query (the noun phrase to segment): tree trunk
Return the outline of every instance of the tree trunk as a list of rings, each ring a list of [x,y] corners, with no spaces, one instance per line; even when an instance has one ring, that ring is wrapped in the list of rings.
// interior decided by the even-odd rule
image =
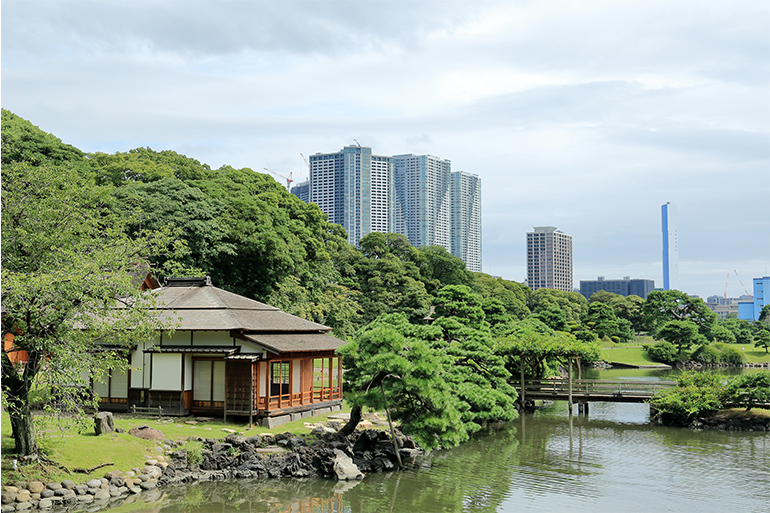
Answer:
[[[13,406],[9,408],[9,413],[15,444],[15,452],[19,455],[23,456],[30,455],[37,455],[39,450],[33,423],[33,418],[28,405],[25,405],[17,407]]]
[[[362,406],[355,406],[351,409],[350,418],[349,420],[338,433],[346,437],[347,437],[354,432],[357,425],[361,422],[362,418]]]
[[[15,451],[19,456],[37,455],[39,451],[34,428],[32,415],[29,403],[29,389],[27,383],[31,382],[31,377],[34,373],[34,367],[29,366],[36,366],[36,360],[30,354],[30,359],[26,365],[21,376],[16,368],[10,361],[7,354],[4,350],[2,356],[2,368],[3,372],[2,387],[5,394],[8,406],[8,412],[11,423],[12,433],[15,443]]]

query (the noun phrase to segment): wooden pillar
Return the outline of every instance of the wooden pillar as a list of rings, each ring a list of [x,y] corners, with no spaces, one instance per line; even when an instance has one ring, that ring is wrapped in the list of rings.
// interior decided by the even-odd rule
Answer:
[[[293,373],[294,361],[292,358],[289,362],[289,366],[288,370],[289,374],[289,387],[288,385],[289,393],[289,406],[293,406]]]
[[[251,361],[249,366],[250,370],[249,377],[249,414],[249,428],[253,427],[253,417],[254,395],[254,368],[256,364],[254,361]]]
[[[569,364],[567,367],[567,374],[569,377],[569,392],[567,402],[567,409],[569,410],[569,414],[572,415],[572,356],[569,359]]]
[[[337,358],[338,370],[337,382],[339,399],[342,399],[343,395],[342,386],[343,383],[342,378],[342,358],[338,356]]]

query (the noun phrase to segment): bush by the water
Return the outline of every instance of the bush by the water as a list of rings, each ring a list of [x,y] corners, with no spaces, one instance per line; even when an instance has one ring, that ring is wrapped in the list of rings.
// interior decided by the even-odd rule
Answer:
[[[721,375],[705,372],[690,371],[682,373],[677,381],[677,387],[657,394],[650,400],[651,407],[657,411],[656,416],[660,418],[668,416],[679,422],[687,422],[696,417],[708,414],[729,406],[743,406],[749,409],[756,404],[770,402],[770,372],[763,372],[739,375],[731,379]]]
[[[678,348],[673,344],[666,341],[660,341],[654,344],[645,346],[645,349],[650,357],[653,361],[671,365],[676,361],[678,354]]]
[[[742,374],[732,379],[727,386],[727,391],[731,403],[736,406],[740,406],[744,407],[748,410],[757,404],[766,403],[770,403],[770,372],[763,372],[751,374]]]
[[[745,355],[736,349],[726,344],[720,343],[715,343],[707,345],[702,345],[692,353],[691,360],[705,365],[726,364],[724,365],[738,366],[743,365],[746,361]]]

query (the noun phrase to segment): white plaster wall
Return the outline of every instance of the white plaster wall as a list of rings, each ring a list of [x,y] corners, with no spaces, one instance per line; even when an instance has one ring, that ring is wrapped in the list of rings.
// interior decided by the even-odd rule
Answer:
[[[213,361],[214,371],[214,378],[212,394],[212,401],[225,401],[225,361]]]
[[[267,366],[267,362],[259,362],[259,389],[258,393],[260,397],[264,397],[266,395],[267,387],[267,377],[268,371]]]
[[[185,375],[184,390],[188,391],[192,389],[193,377],[193,369],[192,354],[185,354],[184,359],[185,363],[184,365]]]
[[[152,384],[151,388],[155,390],[181,390],[182,362],[182,354],[152,354]]]
[[[195,331],[193,334],[193,345],[202,346],[234,346],[233,339],[228,332],[218,331]]]
[[[292,365],[292,393],[301,393],[301,360],[293,360]]]
[[[112,374],[111,391],[110,389],[111,397],[116,398],[128,398],[128,376],[127,371],[113,370]]]

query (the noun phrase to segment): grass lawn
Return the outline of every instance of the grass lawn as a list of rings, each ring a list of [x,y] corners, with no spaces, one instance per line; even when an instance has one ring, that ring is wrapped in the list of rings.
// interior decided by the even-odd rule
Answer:
[[[618,344],[610,341],[602,343],[603,354],[606,361],[623,363],[631,365],[654,365],[658,362],[653,362],[649,357],[643,346],[655,342],[652,337],[646,336],[637,336],[634,341],[627,344]],[[742,353],[746,358],[747,363],[766,363],[770,362],[770,354],[761,349],[749,344],[728,344],[728,346]],[[690,354],[695,348],[690,351],[684,351],[682,355],[683,359],[688,359]]]
[[[14,472],[12,468],[14,443],[11,433],[10,419],[6,412],[2,412],[1,421],[0,449],[2,453],[2,485],[18,481],[27,481],[36,479],[59,482],[66,479],[81,483],[93,478],[99,478],[111,470],[127,471],[134,467],[142,467],[148,458],[161,454],[158,442],[140,439],[128,434],[130,428],[146,425],[163,432],[167,439],[183,442],[192,437],[217,439],[230,435],[225,429],[234,430],[247,436],[264,433],[273,434],[288,432],[296,434],[309,434],[312,428],[304,427],[304,423],[324,423],[337,412],[292,422],[270,429],[254,426],[250,428],[242,422],[225,423],[220,420],[199,421],[193,425],[186,422],[196,420],[192,417],[166,417],[162,419],[119,415],[115,417],[115,426],[127,432],[95,436],[91,423],[82,434],[70,423],[52,422],[38,430],[38,442],[49,458],[71,469],[76,468],[88,469],[104,463],[113,463],[113,465],[100,468],[90,474],[75,473],[71,474],[60,468],[48,465],[27,465]]]

